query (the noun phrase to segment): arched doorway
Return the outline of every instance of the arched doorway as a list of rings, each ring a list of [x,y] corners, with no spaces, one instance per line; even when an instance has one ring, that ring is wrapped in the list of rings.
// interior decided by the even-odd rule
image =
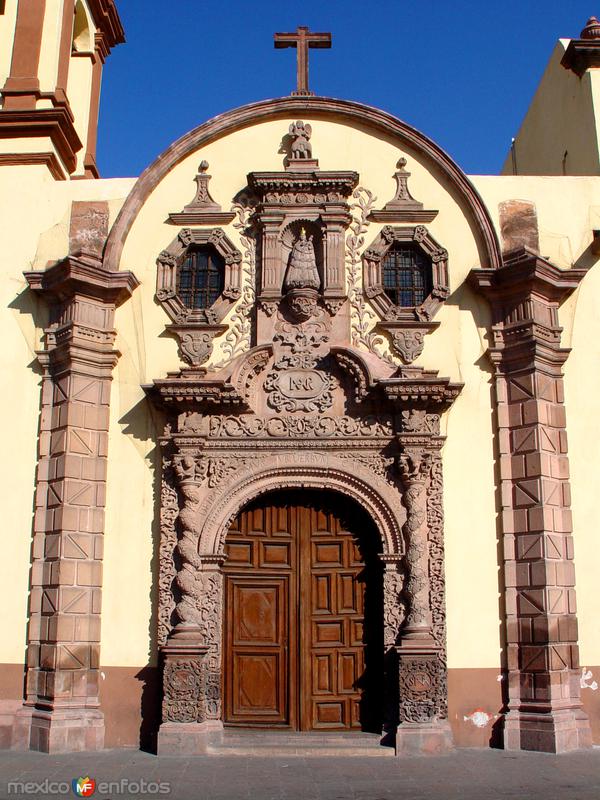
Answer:
[[[383,590],[380,535],[366,512],[351,499],[331,491],[289,490],[268,493],[245,507],[231,525],[226,538],[223,683],[224,704],[223,717],[226,725],[281,727],[294,730],[357,730],[381,732],[383,713]]]

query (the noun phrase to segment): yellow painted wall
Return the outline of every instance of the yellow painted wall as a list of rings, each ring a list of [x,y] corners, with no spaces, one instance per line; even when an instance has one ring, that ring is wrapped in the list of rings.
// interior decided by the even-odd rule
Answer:
[[[4,425],[3,434],[4,458],[0,460],[0,483],[2,487],[3,521],[0,537],[0,603],[3,635],[0,639],[0,663],[24,663],[30,553],[32,533],[33,485],[37,460],[37,435],[39,419],[40,376],[35,354],[41,343],[41,331],[35,324],[43,325],[46,317],[44,308],[26,288],[23,271],[45,266],[48,261],[64,256],[67,252],[71,200],[107,199],[113,220],[132,184],[131,180],[55,182],[44,166],[0,167],[0,197],[2,201],[2,247],[0,251],[0,338],[4,344],[0,351],[0,372],[4,389],[2,396]]]
[[[514,143],[514,156],[516,163],[516,171],[511,152],[507,155],[502,171],[504,175],[598,175],[600,171],[600,161],[597,118],[600,111],[600,70],[590,69],[580,78],[573,72],[564,68],[560,63],[570,40],[561,39],[557,43]]]
[[[163,180],[140,211],[126,242],[120,269],[132,269],[142,284],[116,313],[117,347],[121,352],[112,387],[104,569],[102,665],[140,667],[152,660],[151,634],[157,564],[158,514],[155,474],[161,463],[155,440],[162,430],[161,416],[146,401],[141,386],[180,367],[175,342],[163,333],[168,318],[154,300],[157,254],[174,239],[179,228],[165,223],[169,212],[179,211],[194,196],[194,176],[201,159],[210,161],[211,195],[227,210],[250,170],[281,170],[283,157],[277,151],[289,121],[272,121],[216,141],[186,159]],[[470,269],[478,265],[477,248],[463,210],[432,170],[411,152],[401,153],[393,142],[369,135],[365,130],[312,118],[314,151],[322,169],[357,169],[361,184],[375,193],[379,208],[394,195],[394,165],[402,153],[408,160],[411,193],[440,214],[427,228],[449,252],[451,295],[437,317],[442,326],[428,337],[419,364],[466,385],[443,423],[448,438],[444,448],[448,630],[448,652],[450,668],[499,667],[498,572],[491,401],[491,373],[485,357],[485,329],[489,322],[487,305],[463,284]],[[21,295],[25,285],[21,272],[67,253],[70,199],[109,199],[113,220],[133,180],[54,182],[43,167],[0,169],[0,196],[11,196],[7,229],[15,232],[0,255],[5,305],[13,304],[1,319],[4,340],[17,343],[2,352],[4,372],[11,384],[24,386],[23,396],[9,395],[9,452],[18,450],[20,458],[4,462],[3,486],[8,486],[6,535],[0,539],[0,602],[8,621],[0,646],[0,662],[22,662],[24,648],[32,499],[39,397],[39,376],[29,367],[40,338],[31,316],[32,299]],[[508,199],[532,200],[539,216],[541,252],[563,268],[583,261],[592,267],[580,290],[561,308],[565,344],[575,348],[565,368],[573,495],[573,507],[582,661],[591,665],[600,663],[600,601],[595,585],[600,554],[596,532],[599,515],[594,504],[596,476],[600,471],[594,403],[599,344],[594,343],[598,270],[586,252],[593,228],[600,227],[600,178],[473,177],[498,226],[498,203]],[[364,241],[367,248],[382,225],[370,224]],[[226,233],[240,247],[238,231],[230,224]]]

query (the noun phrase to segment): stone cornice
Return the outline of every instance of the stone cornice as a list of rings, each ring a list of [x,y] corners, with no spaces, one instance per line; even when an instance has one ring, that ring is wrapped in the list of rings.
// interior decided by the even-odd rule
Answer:
[[[401,407],[412,408],[420,407],[438,411],[443,411],[450,407],[463,388],[463,384],[451,382],[449,378],[439,378],[437,372],[424,370],[419,368],[409,368],[402,370],[401,376],[379,381],[386,397]]]
[[[88,253],[83,252],[67,257],[44,270],[24,272],[25,277],[31,289],[36,292],[45,294],[48,298],[63,301],[79,294],[117,306],[129,298],[139,283],[132,271],[110,272],[104,268],[100,259]]]
[[[125,36],[123,27],[114,0],[88,0],[88,2],[94,21],[102,35],[106,55],[112,47],[125,42]]]
[[[335,192],[341,194],[344,198],[349,197],[358,184],[359,176],[355,171],[299,171],[288,170],[284,172],[251,172],[247,177],[250,188],[260,196],[270,192],[287,192],[294,191],[305,192],[309,194]]]
[[[68,106],[60,106],[55,108],[22,110],[16,109],[6,109],[0,110],[0,139],[36,138],[49,137],[69,173],[74,172],[76,165],[76,154],[83,146],[78,136],[73,123],[73,116]]]
[[[493,302],[506,300],[529,294],[535,294],[551,302],[559,303],[575,290],[587,273],[587,269],[573,268],[566,270],[561,269],[524,246],[505,254],[503,267],[499,270],[483,269],[473,269],[467,279],[469,284]]]
[[[573,39],[569,43],[561,61],[563,67],[572,71],[581,78],[588,68],[600,68],[600,40],[596,39]]]

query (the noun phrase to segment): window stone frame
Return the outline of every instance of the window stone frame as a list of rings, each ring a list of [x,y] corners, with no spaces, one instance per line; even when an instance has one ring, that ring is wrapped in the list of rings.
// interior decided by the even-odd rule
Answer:
[[[241,265],[242,255],[221,228],[200,229],[184,228],[165,250],[161,251],[157,259],[157,283],[156,298],[171,320],[177,324],[219,324],[235,302],[241,297],[242,281]],[[224,288],[214,303],[208,309],[188,309],[177,292],[177,274],[189,251],[196,246],[212,246],[223,260],[225,272],[223,283]]]
[[[425,335],[439,326],[439,322],[432,322],[433,318],[449,295],[448,252],[435,239],[424,225],[397,227],[386,224],[363,254],[363,280],[364,294],[381,318],[376,327],[388,334],[393,351],[400,356],[405,364],[411,364],[423,350]],[[405,307],[395,305],[385,291],[383,276],[383,260],[390,250],[397,242],[414,245],[421,250],[431,263],[431,290],[419,306]]]
[[[179,357],[194,370],[206,371],[202,365],[209,359],[212,352],[214,338],[227,331],[227,326],[220,324],[235,302],[241,297],[242,285],[242,255],[221,228],[198,229],[184,228],[165,250],[161,251],[157,259],[157,287],[155,297],[173,323],[165,328],[177,338],[179,346]],[[212,305],[205,309],[188,309],[177,292],[177,274],[191,248],[211,245],[223,260],[225,273],[223,283],[224,288]]]

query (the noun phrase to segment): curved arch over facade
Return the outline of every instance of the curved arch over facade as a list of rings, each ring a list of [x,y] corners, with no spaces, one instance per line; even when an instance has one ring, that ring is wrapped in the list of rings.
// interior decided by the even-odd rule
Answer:
[[[105,268],[114,271],[119,269],[122,251],[130,229],[138,213],[153,190],[168,173],[185,158],[200,148],[219,138],[257,122],[306,114],[338,119],[368,127],[392,137],[407,145],[436,166],[452,185],[470,212],[472,221],[479,236],[482,249],[481,267],[494,269],[501,266],[501,250],[490,216],[479,194],[460,167],[436,144],[422,133],[388,113],[360,103],[323,97],[284,97],[250,104],[219,115],[194,129],[172,144],[142,173],[125,202],[110,232],[104,254]]]
[[[349,463],[338,457],[313,453],[286,453],[280,456],[272,456],[258,460],[251,466],[239,471],[235,480],[212,492],[200,508],[199,513],[204,522],[199,536],[199,556],[217,556],[223,552],[226,534],[233,519],[249,502],[269,492],[284,489],[316,488],[336,491],[353,499],[370,515],[381,537],[384,554],[402,554],[404,549],[401,529],[405,519],[405,511],[401,505],[398,490],[363,467],[353,460]]]

